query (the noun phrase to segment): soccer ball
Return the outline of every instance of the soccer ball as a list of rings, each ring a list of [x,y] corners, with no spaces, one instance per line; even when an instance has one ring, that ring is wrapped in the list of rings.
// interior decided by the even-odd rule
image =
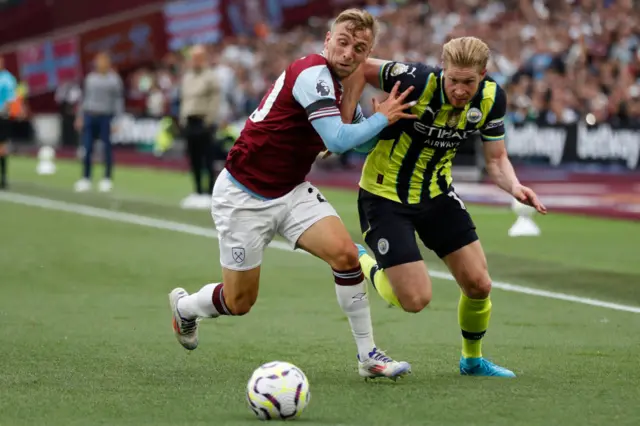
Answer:
[[[251,409],[259,419],[264,420],[280,419],[284,420],[293,419],[300,416],[308,404],[310,399],[309,383],[301,369],[290,363],[278,361],[274,361],[261,366],[254,371],[247,385],[247,401]]]

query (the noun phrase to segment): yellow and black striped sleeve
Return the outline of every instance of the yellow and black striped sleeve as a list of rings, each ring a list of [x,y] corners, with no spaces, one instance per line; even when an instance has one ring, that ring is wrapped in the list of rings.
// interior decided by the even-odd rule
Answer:
[[[414,85],[414,89],[407,98],[407,101],[413,101],[418,99],[422,95],[429,76],[435,69],[420,63],[415,63],[391,61],[380,67],[379,76],[379,85],[382,90],[388,93],[392,90],[394,85],[398,82],[400,82],[399,94]]]
[[[505,130],[504,121],[506,113],[507,102],[504,90],[499,86],[496,91],[495,99],[492,107],[485,121],[485,123],[480,130],[481,137],[484,142],[488,142],[502,140],[505,138]]]

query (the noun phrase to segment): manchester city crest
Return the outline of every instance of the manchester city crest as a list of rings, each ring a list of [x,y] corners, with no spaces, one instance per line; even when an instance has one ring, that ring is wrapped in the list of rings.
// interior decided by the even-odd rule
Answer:
[[[379,238],[377,246],[378,246],[378,250],[381,255],[385,255],[388,253],[389,249],[389,243],[387,239],[385,238]]]
[[[409,66],[405,64],[401,63],[396,63],[392,68],[390,72],[391,76],[397,76],[403,73],[405,73],[409,70]]]
[[[471,123],[477,123],[481,120],[483,115],[481,111],[477,108],[474,107],[469,109],[466,116],[467,116],[467,121]]]

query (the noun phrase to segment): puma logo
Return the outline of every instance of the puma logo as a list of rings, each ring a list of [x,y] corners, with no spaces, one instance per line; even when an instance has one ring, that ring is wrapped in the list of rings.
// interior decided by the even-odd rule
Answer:
[[[425,112],[429,112],[431,114],[432,118],[434,118],[436,117],[436,113],[430,106],[426,106],[425,108]]]

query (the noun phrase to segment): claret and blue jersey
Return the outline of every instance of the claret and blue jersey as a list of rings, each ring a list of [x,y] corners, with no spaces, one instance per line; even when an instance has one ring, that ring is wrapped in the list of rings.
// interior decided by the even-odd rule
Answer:
[[[322,55],[314,54],[295,61],[282,73],[264,97],[260,105],[249,118],[240,136],[229,153],[226,166],[234,182],[250,193],[261,198],[278,198],[288,193],[305,180],[318,154],[326,149],[335,152],[347,151],[375,137],[388,123],[387,117],[379,113],[365,120],[359,107],[355,113],[353,125],[342,123],[340,110],[342,87],[337,77],[331,72],[326,59]]]

